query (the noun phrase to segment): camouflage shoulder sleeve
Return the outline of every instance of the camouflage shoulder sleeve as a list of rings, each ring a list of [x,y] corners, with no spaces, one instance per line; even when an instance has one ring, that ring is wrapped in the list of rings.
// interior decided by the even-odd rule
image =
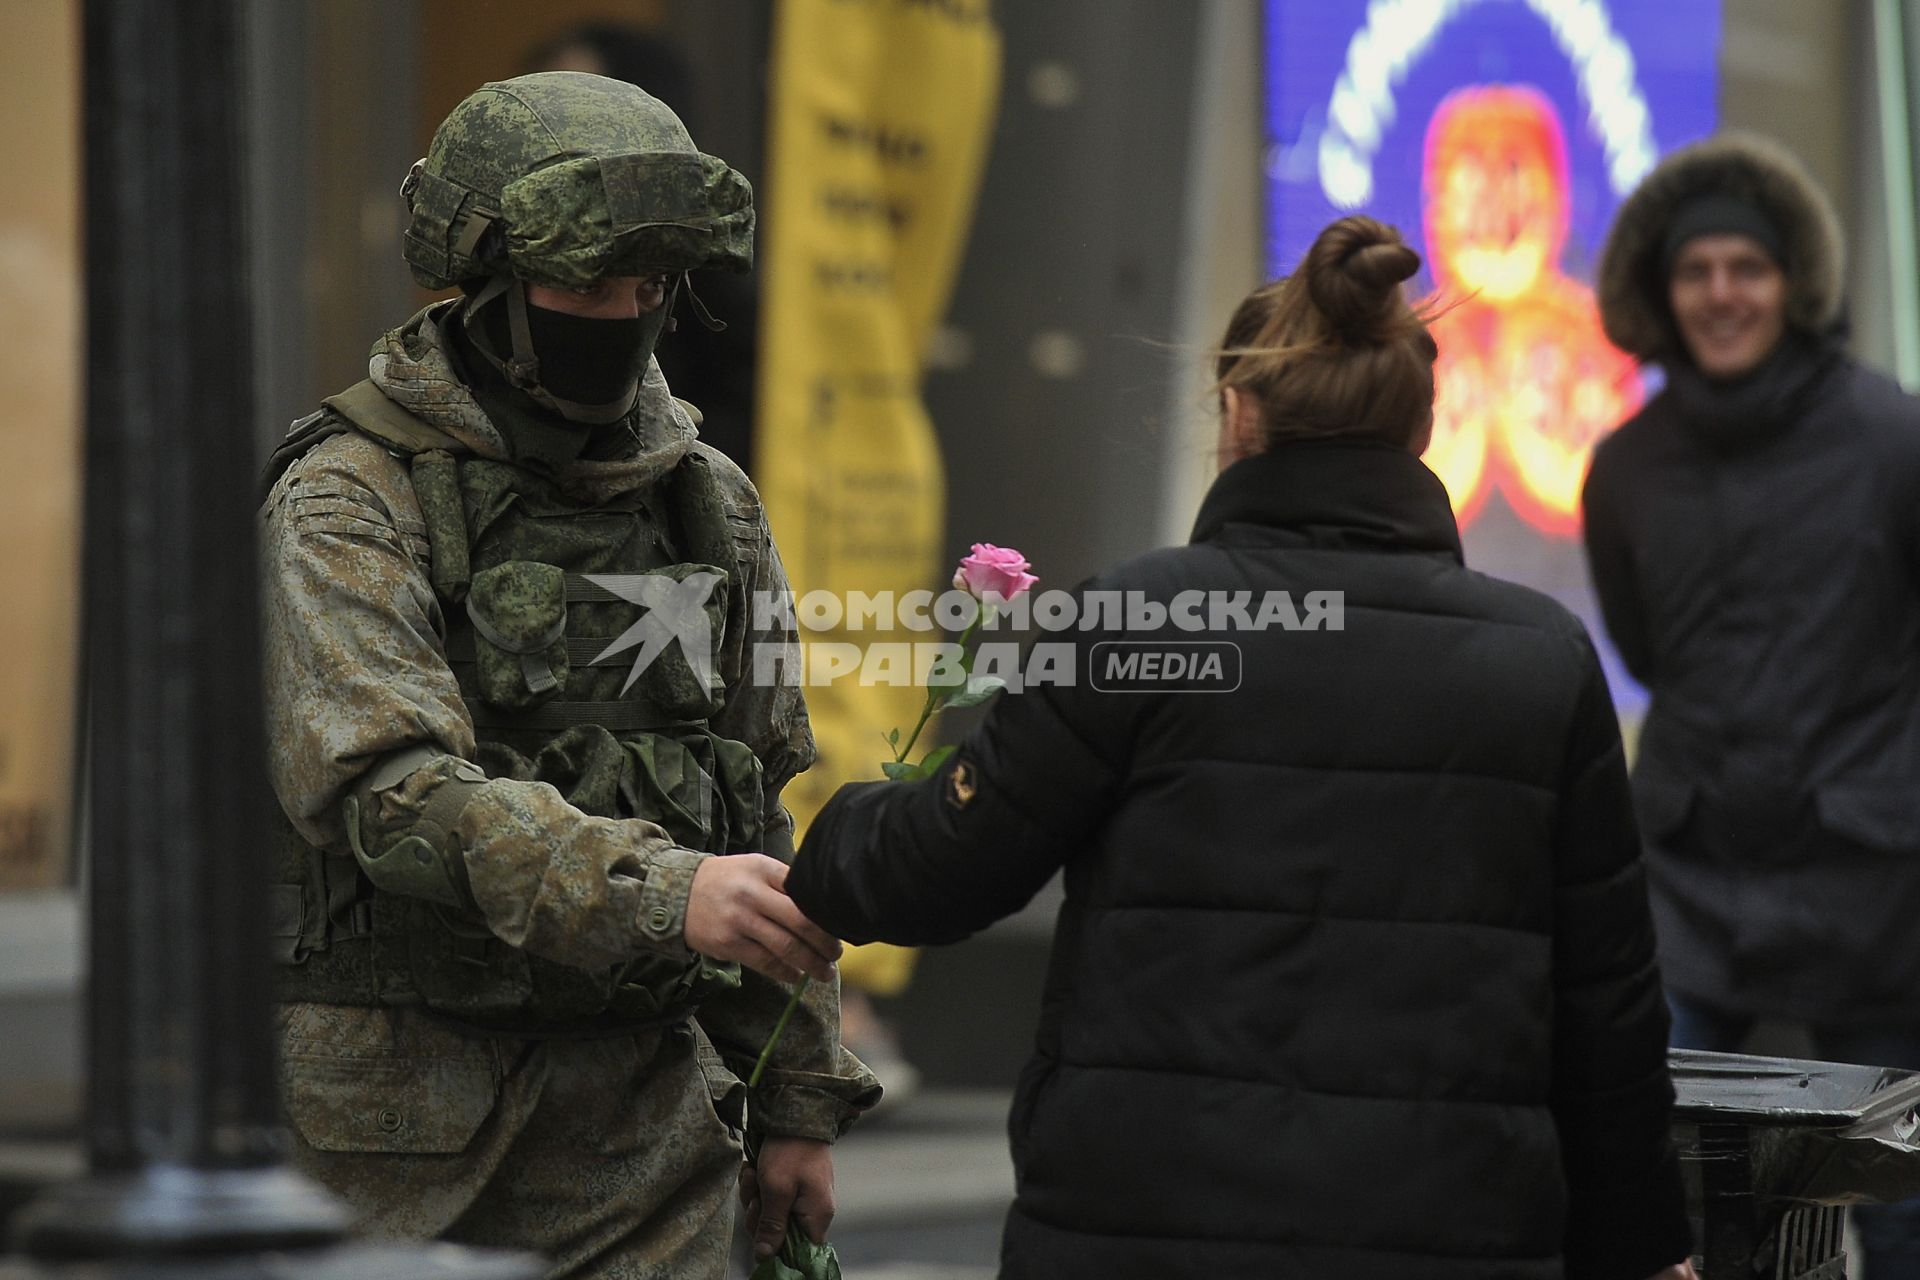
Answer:
[[[327,438],[286,470],[261,510],[261,616],[270,777],[280,802],[303,836],[320,845],[338,845],[343,836],[338,802],[373,761],[402,748],[429,743],[462,758],[474,753],[474,732],[445,656],[443,615],[429,583],[427,531],[403,463],[363,435],[348,433]]]

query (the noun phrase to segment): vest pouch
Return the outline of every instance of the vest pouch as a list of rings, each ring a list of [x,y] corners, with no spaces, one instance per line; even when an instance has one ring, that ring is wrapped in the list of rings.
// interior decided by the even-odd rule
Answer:
[[[534,987],[530,1010],[546,1023],[564,1023],[599,1017],[611,1018],[615,1026],[624,1021],[644,1023],[668,1020],[691,1011],[711,995],[740,987],[739,966],[717,962],[695,954],[690,962],[645,955],[611,971],[585,971],[536,960],[529,968]]]
[[[390,895],[376,895],[376,932],[380,929],[379,907],[391,903],[392,910],[403,915],[379,940],[389,943],[413,998],[432,1011],[479,1025],[509,1027],[527,1018],[535,984],[528,969],[535,958],[492,937],[483,926],[440,909],[438,904]]]
[[[681,972],[672,988],[667,991],[665,998],[670,1005],[698,1005],[717,995],[740,989],[742,984],[741,969],[738,963],[716,961],[703,955],[695,954],[695,963]]]
[[[600,654],[593,665],[626,670],[619,697],[641,699],[667,720],[700,721],[716,715],[724,703],[725,683],[717,655],[727,626],[728,573],[710,564],[676,563],[634,575],[587,575],[587,583],[643,608],[637,623]]]
[[[494,706],[512,712],[536,707],[564,690],[570,673],[566,641],[566,575],[559,567],[533,561],[511,560],[473,574],[466,607],[475,643],[475,681],[481,699]]]
[[[681,847],[723,853],[755,850],[761,835],[762,782],[759,761],[747,746],[702,730],[694,730],[675,735],[643,732],[624,741],[629,764],[622,772],[620,786],[628,812],[658,822]]]

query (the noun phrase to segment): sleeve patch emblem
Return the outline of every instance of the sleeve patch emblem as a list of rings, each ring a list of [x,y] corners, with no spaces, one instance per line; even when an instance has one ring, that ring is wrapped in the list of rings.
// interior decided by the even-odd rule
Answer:
[[[959,762],[949,774],[946,789],[946,799],[949,805],[958,810],[966,808],[978,793],[970,765],[965,762]]]

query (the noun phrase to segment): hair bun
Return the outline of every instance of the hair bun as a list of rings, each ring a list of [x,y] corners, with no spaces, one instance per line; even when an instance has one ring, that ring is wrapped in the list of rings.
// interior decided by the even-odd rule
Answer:
[[[1350,343],[1378,343],[1396,340],[1405,328],[1400,285],[1419,271],[1421,256],[1405,244],[1396,228],[1359,215],[1342,218],[1328,226],[1314,242],[1305,264],[1309,296],[1336,336]]]

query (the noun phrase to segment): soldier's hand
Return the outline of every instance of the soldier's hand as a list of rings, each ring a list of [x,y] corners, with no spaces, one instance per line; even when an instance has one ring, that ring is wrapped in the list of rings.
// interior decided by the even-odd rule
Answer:
[[[706,858],[696,868],[686,909],[684,937],[688,947],[715,960],[737,962],[782,983],[796,983],[803,974],[824,982],[834,978],[833,964],[842,951],[841,943],[815,926],[783,892],[788,867],[777,859],[761,854],[741,854]]]
[[[789,1214],[814,1243],[824,1243],[835,1209],[831,1148],[825,1141],[793,1137],[768,1137],[760,1151],[758,1166],[742,1166],[740,1194],[754,1240],[756,1256],[764,1258],[778,1250],[786,1234]]]

